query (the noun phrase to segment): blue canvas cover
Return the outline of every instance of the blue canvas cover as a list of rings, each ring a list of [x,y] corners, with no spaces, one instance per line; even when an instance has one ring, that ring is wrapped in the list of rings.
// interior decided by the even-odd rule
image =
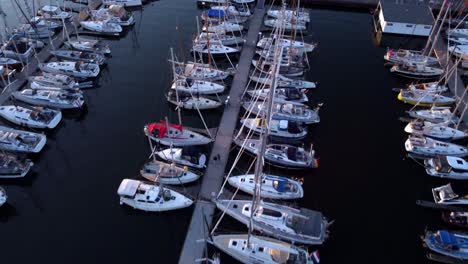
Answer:
[[[287,183],[287,181],[285,180],[280,179],[276,179],[276,184],[277,182],[275,189],[279,192],[285,192],[285,187]]]
[[[215,10],[209,9],[211,10],[207,10],[206,13],[209,17],[219,17],[221,18],[225,16],[225,12],[222,10]]]
[[[454,235],[449,232],[445,230],[440,230],[439,233],[440,238],[441,242],[442,243],[446,245],[455,245],[457,244],[457,240]]]

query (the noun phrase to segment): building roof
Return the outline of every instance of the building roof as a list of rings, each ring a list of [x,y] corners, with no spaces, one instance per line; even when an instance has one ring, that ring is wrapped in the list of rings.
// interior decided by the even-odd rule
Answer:
[[[431,25],[434,23],[434,19],[430,9],[427,4],[403,3],[398,3],[394,0],[383,0],[380,1],[384,18],[386,22],[407,23],[416,24]]]

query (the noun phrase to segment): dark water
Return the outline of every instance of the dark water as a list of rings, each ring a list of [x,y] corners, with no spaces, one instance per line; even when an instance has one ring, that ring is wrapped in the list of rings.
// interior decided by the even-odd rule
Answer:
[[[48,146],[42,153],[34,157],[36,164],[33,174],[21,180],[1,182],[6,188],[9,196],[9,205],[0,210],[0,247],[1,263],[28,263],[35,261],[54,263],[134,263],[145,261],[156,263],[176,263],[191,216],[192,209],[156,214],[138,212],[119,205],[116,190],[122,178],[136,178],[139,169],[150,152],[142,130],[144,123],[166,117],[175,122],[178,118],[173,108],[167,104],[163,96],[170,83],[169,48],[174,46],[179,56],[189,56],[190,39],[196,30],[194,17],[198,11],[194,1],[180,0],[164,0],[146,5],[143,12],[135,12],[137,22],[135,28],[119,41],[111,41],[113,56],[100,78],[100,87],[86,92],[87,111],[76,114],[68,114],[60,127],[48,134]],[[400,104],[391,88],[402,84],[401,80],[394,78],[383,65],[382,57],[386,48],[377,46],[372,31],[370,14],[320,10],[313,10],[309,34],[304,40],[319,42],[319,47],[311,56],[311,69],[305,78],[319,82],[319,88],[309,94],[314,102],[325,102],[321,112],[321,123],[313,128],[311,137],[320,159],[320,168],[310,172],[297,173],[293,176],[305,176],[305,198],[299,201],[301,205],[322,210],[329,218],[337,220],[331,229],[331,238],[320,250],[323,263],[427,263],[419,238],[426,225],[440,227],[439,215],[416,207],[415,199],[430,199],[430,188],[445,182],[429,180],[421,167],[406,157],[403,145],[406,136],[402,131],[403,125],[398,119],[407,107]],[[184,114],[184,125],[202,127],[198,116]],[[220,110],[204,114],[211,128],[219,122]],[[407,40],[398,40],[396,46]]]

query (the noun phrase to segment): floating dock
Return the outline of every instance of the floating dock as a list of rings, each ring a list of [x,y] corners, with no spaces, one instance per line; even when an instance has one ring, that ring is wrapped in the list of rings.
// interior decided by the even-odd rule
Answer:
[[[206,223],[211,224],[216,206],[211,200],[219,191],[224,180],[224,175],[232,144],[234,131],[240,110],[242,95],[248,82],[251,62],[255,52],[258,37],[265,13],[264,4],[264,0],[259,0],[250,21],[249,28],[243,48],[240,57],[236,73],[233,80],[229,96],[229,101],[226,105],[224,111],[219,127],[205,174],[202,178],[202,184],[185,240],[179,259],[179,264],[195,263],[195,260],[204,257],[206,242],[200,241],[209,237],[209,231]]]
[[[13,92],[18,91],[22,87],[28,82],[28,77],[30,76],[38,70],[38,64],[50,60],[51,57],[50,50],[56,48],[60,48],[68,38],[63,34],[63,30],[57,33],[55,38],[52,39],[52,44],[45,47],[27,62],[21,72],[16,75],[15,80],[5,87],[0,96],[0,105],[5,103],[10,97]],[[79,25],[81,21],[88,19],[89,15],[89,10],[95,10],[102,4],[102,0],[90,0],[87,7],[82,8],[82,11],[73,18],[73,22],[69,21],[64,26],[69,34],[70,35],[76,34],[76,28],[71,24]]]

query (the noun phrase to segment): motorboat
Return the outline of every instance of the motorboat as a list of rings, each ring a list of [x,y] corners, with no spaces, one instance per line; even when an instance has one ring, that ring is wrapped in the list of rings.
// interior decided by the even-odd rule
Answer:
[[[0,153],[0,179],[19,178],[25,177],[30,170],[33,166],[33,162],[28,159],[24,160],[20,160],[15,156],[11,154]]]
[[[292,24],[292,20],[286,21],[282,21],[278,19],[265,19],[264,21],[264,25],[268,28],[276,28],[281,26],[282,29],[286,32],[294,31],[298,32],[302,32],[307,31],[307,27],[305,23],[301,21],[294,21]]]
[[[410,50],[402,49],[394,50],[389,48],[384,56],[384,60],[393,64],[402,65],[414,64],[429,65],[438,65],[439,63],[438,58],[424,55],[419,51]]]
[[[225,46],[221,41],[209,40],[211,41],[199,41],[194,43],[192,50],[201,54],[205,55],[218,56],[222,55],[226,56],[239,53],[241,51],[237,48]]]
[[[293,19],[300,22],[305,23],[311,22],[310,21],[310,15],[309,13],[305,11],[289,10],[273,10],[271,9],[267,11],[267,16],[277,19],[283,18],[281,19],[289,20]]]
[[[226,32],[202,32],[195,38],[194,42],[196,43],[205,42],[211,41],[209,42],[221,42],[222,45],[230,46],[231,45],[240,45],[244,43],[245,41],[243,38],[232,35],[227,35]]]
[[[429,93],[425,91],[407,90],[401,90],[397,97],[401,101],[409,104],[421,106],[445,106],[454,104],[456,102],[455,98],[439,95],[441,94]]]
[[[260,192],[260,197],[264,198],[275,199],[289,200],[290,199],[298,199],[303,197],[304,193],[302,185],[299,181],[293,180],[286,177],[272,175],[263,175],[261,180],[262,182]],[[228,178],[228,183],[235,188],[240,190],[251,195],[255,194],[254,193],[255,187],[255,174],[248,174],[244,175],[233,176]]]
[[[2,187],[0,187],[0,207],[4,205],[7,201],[7,194],[4,188]]]
[[[416,136],[410,135],[405,142],[405,150],[413,154],[424,156],[429,156],[431,157],[441,155],[463,157],[468,155],[468,148],[460,145],[445,142],[432,139],[428,137]]]
[[[283,140],[297,140],[302,139],[307,136],[308,131],[307,127],[300,122],[296,122],[292,121],[272,119],[269,124],[268,136],[276,138]],[[264,132],[266,125],[266,121],[262,118],[248,118],[244,119],[241,119],[240,123],[249,129],[254,131],[257,134]]]
[[[239,24],[233,22],[229,22],[223,21],[216,25],[213,25],[203,26],[202,30],[206,32],[238,32],[243,30],[243,26]]]
[[[404,65],[394,65],[390,70],[391,72],[403,77],[407,78],[416,79],[433,79],[438,78],[444,73],[443,69],[427,66],[424,65],[426,64],[407,65],[403,64]]]
[[[90,63],[78,61],[79,62],[71,61],[64,61],[62,62],[56,62],[40,63],[39,68],[43,71],[51,73],[55,73],[67,75],[74,77],[81,78],[90,78],[97,77],[100,71],[99,65],[95,63]]]
[[[454,259],[454,262],[444,262],[447,263],[456,263],[455,260],[460,263],[464,263],[463,259],[464,260],[468,260],[468,234],[457,231],[437,230],[439,231],[426,231],[426,232],[423,238],[424,244],[431,250],[437,253]]]
[[[291,145],[285,144],[268,144],[266,147],[265,156],[264,154],[265,161],[275,166],[288,168],[293,169],[293,168],[300,169],[314,168],[318,167],[318,161],[315,157],[315,151],[311,149],[308,153],[303,147],[296,147]],[[260,146],[260,139],[243,139],[238,137],[233,140],[239,147],[243,148],[251,154],[255,155],[258,153]]]
[[[35,105],[54,108],[59,109],[77,109],[82,107],[84,103],[83,93],[54,90],[45,90],[25,89],[21,91],[12,92],[12,96],[16,99],[23,102]]]
[[[117,192],[120,197],[120,205],[125,204],[135,209],[152,212],[157,212],[181,209],[192,205],[193,201],[185,196],[175,191],[157,184],[149,184],[141,181],[130,179],[124,179],[120,185]]]
[[[277,88],[275,89],[274,100],[277,102],[286,102],[290,101],[293,102],[304,103],[308,102],[308,98],[306,94],[302,90],[298,89],[282,88]],[[260,100],[266,100],[268,97],[270,92],[270,88],[262,88],[264,89],[247,90],[247,93],[253,98],[257,98]]]
[[[65,46],[66,46],[71,49],[83,51],[88,52],[100,53],[103,54],[108,55],[112,52],[111,51],[108,45],[103,43],[99,40],[89,39],[87,39],[80,37],[76,39],[71,39],[67,41],[64,42]]]
[[[151,139],[163,145],[170,146],[171,144],[174,146],[186,146],[203,145],[211,143],[212,139],[209,138],[185,128],[181,125],[172,124],[165,121],[162,121],[158,123],[151,123],[145,126],[144,129],[145,134]]]
[[[95,64],[101,65],[105,64],[106,60],[104,56],[102,54],[87,52],[72,50],[65,50],[61,49],[59,50],[52,50],[51,49],[50,54],[58,58],[59,59],[69,61],[82,61],[88,63],[97,63]]]
[[[42,150],[46,143],[46,137],[44,134],[40,134],[27,131],[13,129],[5,126],[0,126],[0,149],[5,151],[22,152],[37,153]]]
[[[453,190],[450,183],[449,184],[438,187],[432,189],[432,193],[434,198],[435,203],[443,205],[468,205],[468,198],[467,196],[463,196],[461,197],[453,191]]]
[[[120,5],[126,7],[138,7],[143,5],[142,0],[103,0],[103,4],[106,6],[116,5]]]
[[[428,121],[434,123],[454,123],[458,122],[458,118],[450,109],[450,107],[433,107],[430,109],[422,110],[418,110],[408,111],[408,113],[411,117]]]
[[[80,24],[84,29],[95,32],[99,33],[108,34],[120,34],[122,31],[122,27],[118,24],[105,21],[81,21]]]
[[[130,26],[134,24],[135,22],[133,15],[125,10],[124,6],[120,5],[111,5],[107,8],[102,8],[98,10],[91,10],[91,16],[92,16],[94,20],[103,21],[109,21],[109,22],[117,24],[121,26]]]
[[[55,5],[44,5],[38,12],[38,13],[42,18],[47,19],[54,20],[58,20],[62,21],[63,20],[67,20],[72,18],[72,13],[70,12],[63,11],[59,6]]]
[[[265,49],[269,49],[274,46],[275,43],[279,42],[282,47],[292,47],[296,49],[300,50],[304,52],[311,52],[316,48],[316,44],[311,44],[299,41],[282,38],[276,37],[264,37],[258,41],[257,46],[258,48]]]
[[[61,120],[62,114],[60,111],[51,109],[36,107],[26,107],[15,105],[2,105],[0,108],[0,116],[13,123],[22,126],[26,126],[26,127],[43,129],[45,128],[52,129],[56,127]]]
[[[171,88],[180,92],[195,94],[202,94],[206,95],[211,94],[216,94],[223,93],[225,89],[225,86],[220,84],[208,81],[192,79],[190,78],[178,77],[172,84]]]
[[[226,72],[218,69],[213,68],[211,65],[198,63],[189,62],[187,63],[177,63],[176,68],[176,74],[192,79],[200,80],[213,81],[218,81],[226,79],[230,75]]]
[[[282,241],[267,237],[255,236],[250,236],[247,234],[218,234],[212,236],[211,239],[215,247],[234,258],[241,263],[269,263],[308,264],[312,264],[314,263],[311,257],[306,250],[292,244]],[[246,246],[249,241],[250,245]]]
[[[425,136],[441,140],[456,140],[468,137],[468,133],[454,128],[449,127],[448,124],[440,123],[433,123],[426,121],[414,120],[409,122],[405,128],[405,132],[409,133],[414,135]]]
[[[286,240],[295,243],[311,245],[320,245],[325,241],[326,237],[328,222],[322,213],[304,208],[298,209],[283,205],[261,201],[258,205],[256,209],[252,209],[252,200],[215,200],[216,205],[219,209],[245,225],[249,225],[249,222],[252,221],[252,228],[260,232],[282,240]]]
[[[151,160],[144,164],[142,169],[140,171],[141,176],[146,179],[154,182],[158,182],[165,185],[179,185],[193,182],[199,179],[200,175],[190,171],[187,167],[181,167],[163,162],[155,160]]]
[[[30,84],[30,89],[45,89],[58,88],[66,90],[72,90],[88,88],[94,86],[89,82],[83,83],[79,83],[75,81],[72,77],[66,75],[43,72],[42,75],[32,76],[28,77]]]
[[[464,159],[456,157],[448,156],[439,156],[429,159],[425,159],[424,162],[426,169],[427,174],[431,176],[443,178],[452,179],[464,180],[468,179],[468,163]]]
[[[277,87],[280,88],[284,88],[305,89],[312,89],[316,88],[316,84],[314,82],[306,81],[295,79],[288,78],[284,76],[280,75],[278,75],[278,79],[276,81]],[[258,74],[253,74],[250,76],[250,80],[266,85],[271,85],[272,78],[270,74],[263,73]]]
[[[166,161],[171,162],[185,166],[194,167],[192,168],[202,169],[206,168],[206,161],[207,159],[205,154],[199,153],[192,155],[185,153],[184,148],[168,148],[160,151],[154,152],[158,157]]]
[[[299,103],[287,102],[274,102],[272,109],[272,118],[277,119],[282,119],[290,121],[302,122],[307,124],[320,123],[320,118],[318,114],[320,106],[316,107],[315,109],[311,109],[307,108],[304,104]],[[242,104],[246,111],[251,113],[251,114],[263,116],[265,115],[264,111],[266,106],[263,101],[247,101]]]
[[[168,102],[184,109],[191,110],[203,110],[214,109],[219,107],[223,105],[223,103],[217,100],[215,100],[196,94],[187,93],[185,92],[169,91],[167,98]]]

